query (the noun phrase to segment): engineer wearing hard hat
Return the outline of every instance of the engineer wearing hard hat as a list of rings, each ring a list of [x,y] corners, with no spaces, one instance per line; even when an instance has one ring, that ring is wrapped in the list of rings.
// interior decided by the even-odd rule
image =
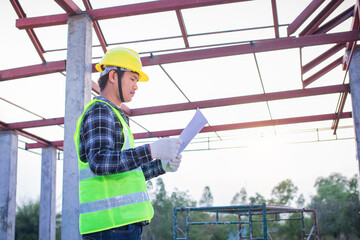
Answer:
[[[136,147],[134,145],[134,139],[128,124],[128,119],[119,106],[123,103],[131,101],[138,87],[138,82],[148,82],[148,76],[141,70],[142,66],[138,53],[130,49],[124,48],[116,48],[108,51],[96,67],[100,74],[98,82],[100,87],[100,95],[87,104],[83,113],[78,120],[74,140],[78,152],[79,174],[79,190],[80,210],[79,229],[83,239],[141,239],[142,227],[148,224],[154,215],[154,211],[149,198],[145,181],[168,172],[173,172],[177,170],[181,161],[181,155],[176,155],[182,141],[178,138],[163,138],[152,143]]]

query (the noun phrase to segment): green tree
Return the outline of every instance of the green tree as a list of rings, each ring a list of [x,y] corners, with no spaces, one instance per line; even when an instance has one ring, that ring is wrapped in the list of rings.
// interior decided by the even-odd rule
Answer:
[[[142,235],[142,239],[147,240],[163,240],[172,239],[173,235],[173,208],[176,207],[186,206],[187,207],[192,207],[196,206],[196,202],[192,200],[187,192],[183,192],[176,190],[169,197],[166,191],[164,182],[163,182],[162,178],[156,178],[156,187],[149,181],[147,184],[149,188],[148,189],[152,198],[152,203],[154,210],[154,216],[152,220],[150,225],[146,226]],[[179,219],[179,224],[184,220],[180,214]]]
[[[211,207],[213,204],[213,197],[209,186],[206,186],[203,191],[202,197],[201,198],[199,202],[199,205],[202,207]]]
[[[348,189],[347,193],[345,197],[345,203],[346,203],[343,209],[342,216],[341,214],[342,229],[346,239],[349,239],[351,235],[352,236],[356,236],[360,239],[360,201],[358,187],[358,177],[356,174],[355,176],[349,180],[347,185]]]
[[[296,201],[296,204],[298,208],[300,208],[304,207],[305,201],[304,195],[302,194],[300,194]]]
[[[284,225],[279,225],[278,231],[276,232],[275,236],[276,236],[280,239],[303,240],[301,239],[304,239],[302,228],[303,230],[302,222],[299,220],[287,220]],[[305,233],[309,233],[312,226],[313,220],[305,217],[304,219],[305,227]],[[289,219],[298,219],[302,218],[301,213],[293,213],[287,217],[289,217]]]
[[[321,237],[331,236],[336,239],[340,237],[342,233],[348,238],[355,235],[359,236],[359,226],[360,218],[359,220],[360,203],[359,194],[357,190],[357,177],[352,178],[348,182],[347,178],[338,173],[334,173],[326,178],[318,178],[315,184],[317,188],[317,194],[313,198],[316,202],[320,235]]]
[[[231,202],[231,205],[243,205],[247,203],[247,193],[244,187],[242,188],[241,188],[240,192],[236,193],[233,198]]]
[[[318,216],[319,228],[321,235],[331,235],[336,239],[340,236],[341,230],[341,222],[340,217],[342,210],[343,204],[345,200],[345,194],[346,178],[338,174],[333,174],[326,178],[318,178],[314,186],[317,187],[317,194],[314,198],[316,202]]]
[[[176,189],[170,194],[166,192],[165,185],[162,179],[158,178],[156,181],[156,186],[149,182],[148,183],[148,189],[152,198],[152,204],[154,208],[155,214],[151,222],[151,224],[145,227],[142,235],[142,239],[147,240],[167,240],[173,238],[173,207],[196,207],[196,201],[193,201],[187,192],[183,192]],[[231,232],[236,232],[236,226],[222,225],[200,225],[198,226],[190,226],[189,231],[189,235],[191,239],[202,240],[206,240],[227,239]],[[189,218],[191,222],[206,222],[215,221],[215,216],[216,215],[204,212],[189,212]],[[177,212],[177,224],[178,228],[177,231],[178,237],[186,237],[186,212]],[[202,200],[205,205],[212,205],[213,198],[209,187],[205,187]],[[236,219],[225,216],[221,216],[226,221],[235,221]]]
[[[273,188],[271,193],[272,197],[269,201],[269,204],[286,205],[290,204],[293,199],[294,199],[298,189],[293,183],[290,179],[286,179]]]
[[[250,204],[262,204],[266,202],[265,198],[260,194],[259,193],[255,193],[255,195],[256,196],[252,197],[249,198]]]
[[[23,205],[17,207],[15,225],[15,240],[37,240],[39,237],[39,214],[40,204],[39,200],[35,201],[30,200]],[[56,239],[61,240],[61,214],[56,214]]]
[[[40,205],[39,201],[33,201],[29,200],[29,201],[20,207],[17,207],[15,225],[15,239],[18,240],[36,240],[38,239],[39,227],[39,209]]]
[[[172,211],[172,204],[170,198],[167,196],[164,184],[162,178],[156,178],[156,186],[153,196],[156,197],[152,200],[152,204],[154,209],[154,216],[150,225],[144,228],[143,239],[156,239],[163,240],[172,238],[172,220],[173,216]]]

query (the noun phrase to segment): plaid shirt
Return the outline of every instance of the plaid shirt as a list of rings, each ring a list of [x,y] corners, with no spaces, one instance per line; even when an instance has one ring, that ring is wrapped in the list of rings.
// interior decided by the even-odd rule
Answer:
[[[147,180],[165,173],[161,165],[161,161],[157,159],[153,161],[150,152],[150,148],[148,144],[137,147],[132,149],[128,149],[121,151],[124,141],[123,127],[120,121],[112,109],[106,104],[99,102],[97,102],[90,107],[84,116],[80,131],[80,159],[84,162],[89,162],[90,169],[97,175],[106,175],[124,172],[135,169],[141,165],[146,180]],[[104,97],[99,96],[94,98],[110,103],[113,107],[117,109],[127,122],[129,122],[128,118],[123,112]]]

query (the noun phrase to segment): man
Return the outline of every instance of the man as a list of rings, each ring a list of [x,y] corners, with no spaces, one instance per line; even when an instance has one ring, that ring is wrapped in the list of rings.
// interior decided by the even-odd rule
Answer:
[[[139,54],[128,48],[116,48],[108,51],[96,67],[101,73],[99,79],[100,95],[86,105],[84,112],[78,120],[74,139],[79,158],[79,188],[80,210],[79,229],[84,239],[141,239],[142,227],[148,224],[154,214],[147,190],[145,181],[168,172],[173,172],[177,170],[181,161],[181,155],[177,155],[182,141],[178,138],[164,138],[149,144],[135,147],[133,136],[128,125],[128,119],[120,108],[122,103],[131,101],[138,87],[138,81],[143,82],[148,81],[148,76],[141,70],[142,66]]]

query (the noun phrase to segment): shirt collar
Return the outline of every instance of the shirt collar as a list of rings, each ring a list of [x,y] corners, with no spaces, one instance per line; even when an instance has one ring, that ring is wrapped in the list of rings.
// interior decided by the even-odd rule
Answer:
[[[118,106],[116,106],[111,102],[107,99],[101,96],[97,96],[93,98],[95,99],[104,101],[108,103],[113,107],[119,111],[119,112],[123,113],[122,109],[117,107]]]

